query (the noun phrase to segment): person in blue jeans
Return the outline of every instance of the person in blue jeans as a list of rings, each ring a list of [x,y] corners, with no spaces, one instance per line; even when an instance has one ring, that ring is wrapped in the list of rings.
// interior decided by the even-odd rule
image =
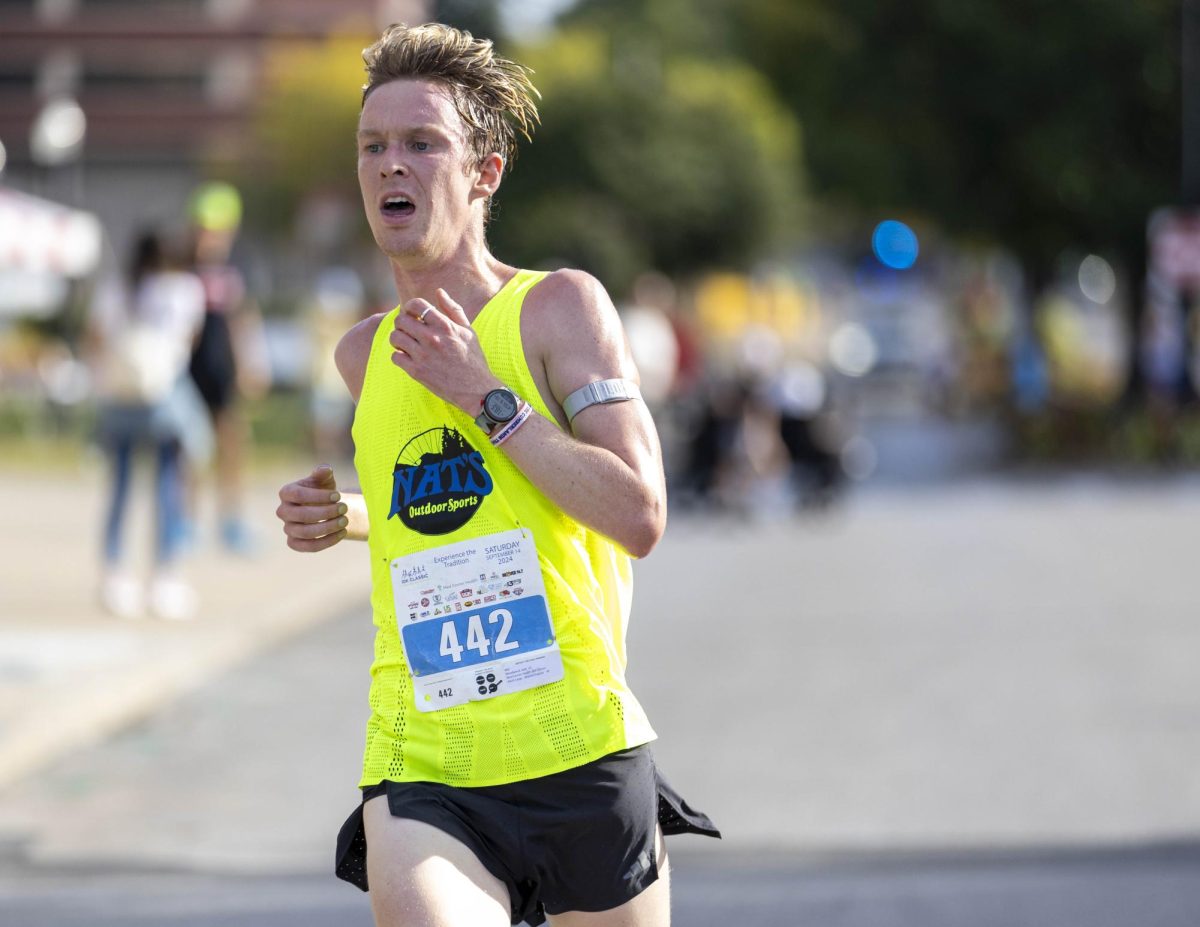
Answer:
[[[114,287],[98,300],[92,329],[100,348],[99,386],[102,399],[98,423],[98,436],[110,459],[112,471],[111,493],[104,526],[101,602],[110,612],[122,617],[138,617],[147,606],[157,616],[170,619],[190,618],[196,609],[196,595],[178,573],[183,513],[182,460],[185,450],[203,440],[203,412],[187,372],[188,359],[204,316],[204,289],[198,277],[180,268],[157,233],[144,233],[136,242],[126,287]],[[156,466],[154,486],[156,526],[152,577],[146,588],[128,568],[124,539],[131,485],[138,450],[152,450]]]

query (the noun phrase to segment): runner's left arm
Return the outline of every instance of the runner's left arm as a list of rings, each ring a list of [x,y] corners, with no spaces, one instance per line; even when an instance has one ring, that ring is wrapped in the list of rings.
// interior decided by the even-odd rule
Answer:
[[[618,377],[639,380],[616,310],[598,281],[578,271],[558,271],[530,291],[523,310],[522,328],[526,357],[556,422],[534,414],[501,446],[510,458],[542,492],[575,519],[612,539],[633,556],[646,556],[660,540],[666,522],[666,494],[660,445],[653,421],[641,400],[589,407],[568,426],[560,404],[567,395],[591,381]],[[429,303],[419,299],[406,304],[390,337],[394,349],[393,361],[425,386],[474,418],[487,391],[504,385],[489,368],[463,310],[443,291],[439,291],[436,311],[417,321]]]

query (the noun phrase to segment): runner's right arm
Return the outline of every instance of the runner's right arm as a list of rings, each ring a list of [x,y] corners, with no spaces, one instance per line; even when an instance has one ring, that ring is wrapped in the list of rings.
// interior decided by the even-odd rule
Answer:
[[[276,513],[282,522],[288,545],[294,550],[305,552],[316,552],[332,546],[347,537],[357,540],[366,540],[369,528],[365,503],[360,493],[338,492],[332,468],[323,464],[315,468],[309,476],[287,484],[279,490],[280,503]]]
[[[316,552],[329,548],[344,539],[366,540],[369,533],[369,524],[365,501],[360,493],[338,491],[332,468],[321,464],[307,477],[287,484],[279,490],[280,504],[276,513],[282,522],[288,545],[295,551]],[[360,322],[343,337],[335,352],[335,362],[356,404],[360,397],[372,340],[383,314],[379,314]]]

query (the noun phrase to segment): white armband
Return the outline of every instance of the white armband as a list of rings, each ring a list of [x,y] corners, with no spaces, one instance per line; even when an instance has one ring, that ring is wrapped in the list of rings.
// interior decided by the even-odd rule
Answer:
[[[594,381],[569,394],[561,405],[570,423],[582,410],[592,405],[640,399],[641,395],[638,385],[629,380],[620,378]]]

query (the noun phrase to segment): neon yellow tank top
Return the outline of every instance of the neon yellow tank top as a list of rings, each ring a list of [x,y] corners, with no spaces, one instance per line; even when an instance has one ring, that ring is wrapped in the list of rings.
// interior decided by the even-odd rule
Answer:
[[[382,781],[433,781],[462,786],[496,785],[551,774],[654,739],[655,733],[625,681],[625,638],[632,588],[629,558],[616,544],[572,519],[543,495],[461,410],[435,396],[392,363],[389,337],[397,308],[382,320],[375,334],[352,430],[356,448],[355,462],[369,517],[373,616],[377,626],[362,786]],[[563,663],[563,679],[518,692],[431,711],[416,710],[412,677],[401,644],[392,585],[392,562],[403,556],[518,528],[526,529],[534,539],[553,628]],[[482,309],[473,325],[493,372],[540,414],[554,421],[529,372],[519,331],[523,298],[546,274],[519,270]],[[413,493],[415,467],[432,463],[438,463],[443,474],[457,466],[461,477],[442,479],[431,471],[419,506],[404,507]]]

